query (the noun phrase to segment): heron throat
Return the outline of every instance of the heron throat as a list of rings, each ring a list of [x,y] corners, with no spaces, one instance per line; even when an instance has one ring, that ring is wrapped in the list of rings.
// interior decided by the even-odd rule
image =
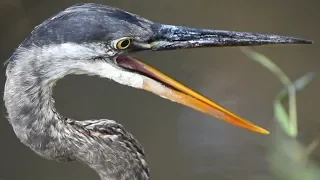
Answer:
[[[7,110],[9,120],[17,136],[26,144],[31,144],[30,139],[40,138],[39,141],[34,141],[42,144],[35,145],[35,147],[45,147],[48,141],[40,140],[42,133],[50,131],[53,136],[60,136],[57,132],[57,126],[61,122],[62,116],[56,110],[54,106],[54,101],[52,97],[52,91],[54,86],[58,80],[69,74],[78,74],[97,75],[101,77],[108,78],[122,84],[138,88],[142,87],[143,79],[135,74],[121,70],[103,60],[92,60],[93,57],[107,55],[105,49],[97,44],[81,44],[67,43],[65,44],[55,45],[40,47],[35,46],[27,48],[19,47],[9,61],[6,73],[7,78],[5,86],[4,99]]]

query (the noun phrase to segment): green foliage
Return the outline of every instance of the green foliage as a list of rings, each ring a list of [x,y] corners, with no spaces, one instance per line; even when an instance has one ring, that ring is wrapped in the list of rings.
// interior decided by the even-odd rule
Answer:
[[[308,73],[294,82],[292,82],[284,72],[274,63],[270,59],[263,55],[248,48],[241,48],[242,52],[248,56],[251,59],[257,62],[270,71],[281,81],[284,86],[284,88],[276,95],[273,106],[275,119],[279,124],[283,132],[274,132],[275,142],[270,152],[268,160],[269,160],[272,171],[282,179],[291,180],[316,180],[320,179],[320,169],[310,158],[311,152],[317,147],[318,143],[316,140],[308,147],[303,146],[296,138],[298,134],[297,117],[296,92],[304,89],[311,81],[314,77],[316,73]],[[288,99],[288,112],[283,104]]]

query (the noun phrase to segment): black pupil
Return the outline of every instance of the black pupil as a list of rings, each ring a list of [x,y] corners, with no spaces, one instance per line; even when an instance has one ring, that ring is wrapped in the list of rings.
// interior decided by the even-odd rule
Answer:
[[[120,45],[122,46],[120,47],[127,47],[129,45],[130,41],[131,40],[123,40]]]

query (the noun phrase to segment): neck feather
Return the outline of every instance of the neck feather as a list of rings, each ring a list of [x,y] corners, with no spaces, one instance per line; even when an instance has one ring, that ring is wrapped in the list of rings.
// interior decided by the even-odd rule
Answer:
[[[92,61],[91,57],[104,54],[99,49],[88,47],[67,44],[51,47],[35,47],[26,49],[20,48],[17,50],[9,62],[6,73],[7,78],[5,86],[4,97],[5,105],[7,109],[8,118],[17,136],[24,144],[28,146],[41,156],[61,160],[79,160],[88,164],[99,173],[102,179],[110,179],[111,175],[102,168],[91,162],[91,157],[84,156],[90,150],[88,145],[82,142],[76,145],[77,138],[62,133],[74,131],[73,127],[68,126],[60,115],[56,112],[52,95],[52,90],[56,82],[68,74],[83,74],[96,75],[112,79],[116,82],[138,88],[142,87],[143,79],[139,76],[135,74],[121,70],[109,63],[103,60]],[[82,156],[73,157],[72,152],[77,152],[74,148],[81,146]],[[109,159],[108,155],[102,153],[103,158],[93,157],[100,159]],[[111,154],[116,154],[117,152],[110,149]],[[100,163],[101,167],[105,167],[105,163]],[[145,174],[143,179],[148,179]]]
[[[10,61],[7,68],[6,74],[7,78],[5,86],[4,97],[5,105],[7,109],[8,118],[16,134],[24,144],[28,145],[37,152],[42,150],[39,148],[45,148],[50,139],[49,140],[47,134],[54,135],[54,132],[50,132],[48,131],[53,130],[61,116],[56,111],[54,107],[54,101],[52,97],[52,89],[57,80],[72,72],[72,68],[70,68],[71,60],[67,61],[63,65],[63,56],[59,57],[54,61],[49,57],[54,55],[42,48],[35,47],[27,50],[22,48],[18,49]]]
[[[80,74],[97,75],[102,77],[111,79],[119,83],[137,88],[143,87],[143,79],[139,75],[130,72],[124,71],[111,63],[103,60],[92,60],[93,57],[104,56],[111,52],[106,52],[105,47],[98,44],[83,45],[67,43],[65,44],[55,45],[44,47],[19,48],[14,54],[9,62],[6,73],[7,78],[4,95],[4,99],[10,121],[16,130],[22,131],[27,128],[48,128],[42,126],[54,123],[53,119],[60,118],[54,107],[54,101],[52,98],[52,89],[56,82],[68,74]],[[18,137],[23,139],[23,134]],[[33,127],[37,125],[40,127]]]

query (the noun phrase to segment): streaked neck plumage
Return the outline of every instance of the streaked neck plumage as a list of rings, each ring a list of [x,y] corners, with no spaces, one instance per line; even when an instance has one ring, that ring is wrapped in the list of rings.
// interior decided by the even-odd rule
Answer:
[[[122,126],[111,120],[93,120],[81,122],[62,117],[54,108],[54,101],[52,98],[52,89],[58,79],[62,78],[68,74],[81,74],[98,75],[103,77],[107,77],[123,84],[139,88],[142,84],[142,79],[129,72],[122,71],[111,64],[101,60],[94,61],[91,57],[101,55],[105,56],[106,52],[99,48],[99,46],[91,46],[68,43],[66,44],[43,47],[19,48],[10,59],[6,72],[7,78],[5,86],[4,99],[7,110],[9,120],[16,134],[22,142],[28,146],[40,155],[46,158],[62,161],[82,161],[97,171],[103,180],[110,179],[136,179],[148,179],[148,171],[140,173],[143,175],[132,176],[132,174],[139,173],[135,165],[124,167],[119,166],[130,162],[130,158],[138,158],[143,170],[147,166],[143,158],[143,151],[133,137],[124,130]],[[111,143],[115,138],[119,138],[138,147],[137,155],[131,157],[127,154],[126,149],[116,149],[122,147],[120,143],[108,144],[109,140]],[[86,133],[91,134],[90,130],[95,130],[96,127],[116,129],[115,133],[122,133],[120,134],[100,134],[90,137]]]

